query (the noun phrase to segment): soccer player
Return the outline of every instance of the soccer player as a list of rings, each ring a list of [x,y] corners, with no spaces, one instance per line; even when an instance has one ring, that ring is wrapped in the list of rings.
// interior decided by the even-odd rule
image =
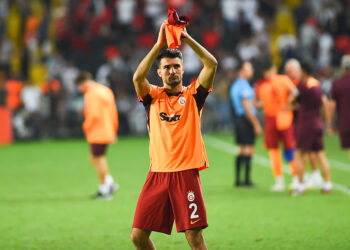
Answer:
[[[342,149],[347,149],[349,156],[350,161],[350,55],[343,55],[341,62],[341,66],[343,73],[342,77],[334,82],[331,89],[331,119],[333,120],[335,109],[337,112],[337,121],[340,137]],[[330,132],[334,129],[330,126]]]
[[[166,44],[164,25],[159,30],[158,38],[154,46],[141,62],[133,75],[133,80],[137,94],[145,108],[148,120],[148,129],[150,140],[149,150],[150,156],[150,170],[137,203],[131,236],[132,241],[137,249],[156,249],[150,237],[151,232],[154,231],[171,234],[174,218],[178,232],[184,232],[188,242],[192,249],[207,249],[202,230],[207,227],[206,211],[200,185],[199,171],[209,167],[203,141],[201,136],[200,125],[201,112],[206,98],[211,90],[217,66],[217,61],[208,51],[199,44],[184,30],[182,34],[183,40],[191,47],[203,64],[203,67],[197,79],[188,86],[183,88],[182,78],[184,71],[182,53],[178,50],[162,49]],[[146,77],[155,59],[158,66],[157,72],[163,83],[163,87],[158,87],[149,83]]]
[[[319,81],[311,76],[311,66],[304,61],[301,66],[302,70],[302,76],[301,81],[298,85],[298,89],[299,93],[298,98],[299,109],[296,128],[296,140],[297,144],[295,156],[297,163],[299,182],[297,186],[292,192],[293,195],[303,194],[305,191],[305,185],[303,180],[305,168],[305,156],[312,154],[316,156],[317,161],[321,163],[321,168],[325,182],[321,190],[324,193],[330,193],[332,189],[329,164],[324,151],[323,140],[323,126],[321,118],[321,106],[323,108],[327,122],[330,125],[330,120],[328,103],[328,99],[325,94],[323,94]]]
[[[94,198],[101,198],[110,199],[113,192],[119,189],[119,185],[114,180],[110,173],[105,155],[108,144],[109,144],[115,141],[118,128],[118,116],[116,104],[114,96],[110,89],[92,80],[92,75],[88,72],[81,72],[76,78],[75,82],[80,92],[84,93],[84,110],[85,120],[83,124],[83,129],[85,132],[87,140],[91,147],[90,160],[97,172],[99,183],[98,191]]]
[[[263,79],[257,82],[256,89],[256,103],[263,107],[265,128],[264,139],[265,146],[269,151],[270,159],[275,180],[275,184],[271,187],[270,191],[281,191],[285,190],[285,184],[283,174],[283,167],[281,153],[279,146],[279,142],[282,141],[284,145],[284,157],[290,166],[293,179],[291,186],[292,187],[298,183],[297,173],[294,159],[295,143],[294,133],[292,124],[293,116],[291,105],[297,94],[297,90],[291,81],[287,76],[278,74],[275,66],[268,60],[261,64],[261,69],[263,73]]]
[[[254,71],[252,64],[248,61],[240,61],[237,68],[238,72],[238,77],[232,84],[230,88],[230,98],[234,122],[236,142],[238,145],[238,154],[235,163],[236,176],[235,185],[238,186],[244,185],[245,186],[251,186],[253,185],[250,179],[251,159],[254,152],[255,135],[260,135],[262,130],[259,122],[256,116],[257,112],[256,108],[254,106],[254,99],[255,93],[249,82],[247,81],[253,77]],[[243,163],[245,166],[245,180],[242,184],[240,180],[240,170]]]
[[[323,180],[320,172],[317,166],[318,163],[317,158],[318,158],[315,152],[311,152],[305,153],[304,151],[304,158],[309,158],[308,159],[312,170],[310,177],[307,181],[307,187],[310,188],[321,188],[323,185]],[[298,60],[293,58],[288,60],[285,65],[285,71],[288,76],[292,81],[297,88],[299,84],[302,80],[303,74],[301,67],[301,66]],[[294,110],[293,119],[293,127],[295,134],[298,121],[298,109]],[[305,165],[306,163],[306,159],[305,159]],[[306,181],[305,179],[304,177],[304,181]]]

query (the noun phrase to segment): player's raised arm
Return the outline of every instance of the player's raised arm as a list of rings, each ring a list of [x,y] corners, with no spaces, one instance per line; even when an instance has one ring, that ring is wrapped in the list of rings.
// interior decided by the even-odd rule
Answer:
[[[152,65],[156,58],[159,52],[166,44],[166,40],[165,35],[164,26],[162,25],[159,32],[157,41],[153,47],[150,51],[141,62],[138,66],[133,76],[133,81],[137,95],[143,98],[144,97],[149,93],[150,88],[148,80],[146,78],[150,70]]]
[[[203,68],[200,73],[198,77],[198,81],[204,88],[209,89],[210,89],[213,84],[214,79],[218,63],[214,56],[209,52],[189,35],[185,29],[183,32],[184,37],[183,40],[192,48],[199,58],[200,60],[203,64]]]

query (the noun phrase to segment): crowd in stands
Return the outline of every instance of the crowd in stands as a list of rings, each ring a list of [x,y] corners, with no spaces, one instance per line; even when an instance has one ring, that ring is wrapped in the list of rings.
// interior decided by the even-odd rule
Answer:
[[[83,120],[83,99],[73,82],[80,70],[89,70],[97,81],[111,88],[116,97],[120,123],[119,134],[146,134],[146,119],[143,108],[136,97],[132,81],[132,75],[137,65],[154,44],[161,23],[167,19],[167,7],[173,7],[191,19],[187,31],[218,59],[219,65],[212,95],[208,97],[202,123],[204,130],[228,129],[231,125],[230,109],[228,99],[228,88],[235,77],[235,67],[239,58],[252,61],[258,72],[259,61],[269,56],[282,72],[285,61],[291,58],[307,60],[313,65],[314,75],[320,80],[324,92],[328,94],[333,81],[337,76],[341,55],[350,54],[350,1],[344,0],[149,0],[0,0],[0,106],[6,106],[12,110],[12,122],[17,139],[82,136],[81,124]],[[191,49],[185,46],[181,48],[183,52],[185,70],[184,85],[188,84],[198,72],[201,66]],[[151,71],[148,80],[154,84],[161,84],[155,70]]]

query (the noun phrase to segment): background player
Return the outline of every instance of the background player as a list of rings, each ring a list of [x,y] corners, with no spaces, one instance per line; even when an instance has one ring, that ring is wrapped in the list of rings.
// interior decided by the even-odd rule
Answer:
[[[110,173],[105,155],[107,146],[111,143],[115,141],[118,128],[118,115],[114,95],[110,89],[92,80],[91,74],[87,72],[81,72],[76,78],[75,82],[80,92],[84,93],[84,110],[85,120],[83,124],[83,129],[85,132],[87,140],[91,147],[90,160],[97,172],[98,178],[100,183],[97,194],[93,197],[98,198],[110,198],[112,193],[120,187],[114,180]]]
[[[298,169],[299,185],[292,192],[292,194],[303,194],[305,190],[304,180],[303,180],[305,168],[305,156],[311,153],[315,155],[317,160],[320,164],[325,182],[322,188],[322,193],[330,193],[332,189],[332,184],[330,178],[330,169],[328,161],[324,151],[323,140],[323,126],[321,118],[321,108],[322,106],[328,124],[330,124],[330,118],[329,113],[328,100],[325,94],[323,94],[319,81],[311,76],[311,67],[308,63],[304,62],[301,65],[303,74],[302,76],[302,80],[298,85],[298,89],[299,93],[298,98],[299,109],[298,116],[298,120],[296,128],[296,137],[297,147],[295,155]]]
[[[254,97],[255,95],[254,90],[249,83],[248,80],[252,78],[254,74],[254,70],[252,64],[247,61],[240,61],[237,68],[238,72],[238,77],[232,84],[230,88],[230,99],[234,121],[236,143],[238,144],[238,154],[236,158],[235,165],[236,180],[235,181],[236,186],[244,185],[247,186],[252,186],[252,183],[250,179],[251,159],[254,152],[255,135],[261,135],[261,126],[256,116],[258,112],[254,106]],[[240,180],[240,170],[243,163],[245,166],[245,180],[242,184]]]
[[[275,185],[271,186],[271,191],[281,191],[285,190],[285,184],[283,174],[283,167],[281,153],[279,146],[279,142],[282,141],[284,145],[284,156],[291,168],[291,172],[293,177],[292,186],[297,185],[298,181],[296,168],[294,160],[295,142],[294,133],[292,124],[293,116],[291,104],[297,95],[297,90],[296,88],[288,77],[283,75],[278,75],[276,68],[270,61],[265,61],[260,65],[263,73],[263,79],[257,83],[256,92],[256,97],[257,105],[261,104],[263,108],[265,128],[265,146],[269,151],[270,159],[275,180]]]
[[[192,249],[207,249],[201,230],[207,226],[206,213],[201,188],[198,171],[208,167],[208,163],[200,129],[200,114],[206,98],[212,86],[217,66],[217,61],[211,54],[184,31],[182,35],[185,42],[192,48],[203,64],[203,67],[197,79],[187,87],[183,87],[182,78],[184,71],[182,55],[179,50],[161,50],[166,44],[164,26],[161,26],[156,43],[139,65],[134,75],[133,79],[136,91],[145,108],[148,119],[148,128],[150,139],[150,156],[151,166],[146,182],[140,195],[135,213],[131,238],[137,249],[156,249],[150,237],[151,231],[156,231],[170,234],[175,217],[177,232],[185,232],[187,240]],[[162,88],[150,84],[146,77],[156,57],[158,64],[157,71],[163,82]]]
[[[340,137],[342,149],[347,149],[350,161],[350,55],[344,55],[341,62],[341,66],[343,73],[342,77],[334,82],[332,86],[331,93],[331,119],[333,120],[335,109],[337,112],[337,121]],[[330,127],[330,132],[332,132],[334,128]]]
[[[320,172],[317,166],[318,162],[317,159],[317,155],[313,152],[307,152],[309,153],[304,152],[305,159],[304,160],[305,165],[307,160],[309,161],[312,172],[311,173],[310,178],[307,178],[307,175],[304,175],[304,181],[306,182],[307,188],[321,188],[323,185],[323,180]],[[288,60],[285,65],[285,71],[288,76],[292,81],[297,88],[299,84],[302,80],[303,74],[301,67],[301,66],[298,60],[293,58]],[[294,132],[296,132],[296,128],[298,123],[298,109],[296,109],[295,111],[294,109],[293,120],[293,124]]]

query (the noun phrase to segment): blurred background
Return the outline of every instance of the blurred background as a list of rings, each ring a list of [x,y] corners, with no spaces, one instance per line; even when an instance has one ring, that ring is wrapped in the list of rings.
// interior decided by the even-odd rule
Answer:
[[[97,81],[110,87],[116,96],[120,123],[119,135],[142,135],[147,133],[145,113],[135,94],[132,79],[132,75],[138,64],[154,44],[161,24],[167,17],[167,8],[172,7],[190,18],[190,24],[186,30],[218,59],[219,65],[212,94],[208,97],[203,115],[202,126],[204,131],[214,131],[231,130],[232,122],[227,90],[235,77],[235,68],[238,58],[253,61],[255,66],[263,58],[270,57],[282,73],[284,62],[291,57],[310,61],[313,66],[314,74],[320,81],[324,92],[328,94],[333,80],[339,76],[339,67],[341,55],[350,54],[350,0],[344,0],[89,0],[0,0],[0,122],[3,141],[22,140],[35,140],[45,138],[67,138],[83,136],[81,125],[83,121],[83,99],[73,82],[80,70],[89,70]],[[188,84],[198,74],[201,67],[200,62],[189,47],[183,46],[185,72],[184,85]],[[147,79],[154,84],[162,84],[152,69]]]

